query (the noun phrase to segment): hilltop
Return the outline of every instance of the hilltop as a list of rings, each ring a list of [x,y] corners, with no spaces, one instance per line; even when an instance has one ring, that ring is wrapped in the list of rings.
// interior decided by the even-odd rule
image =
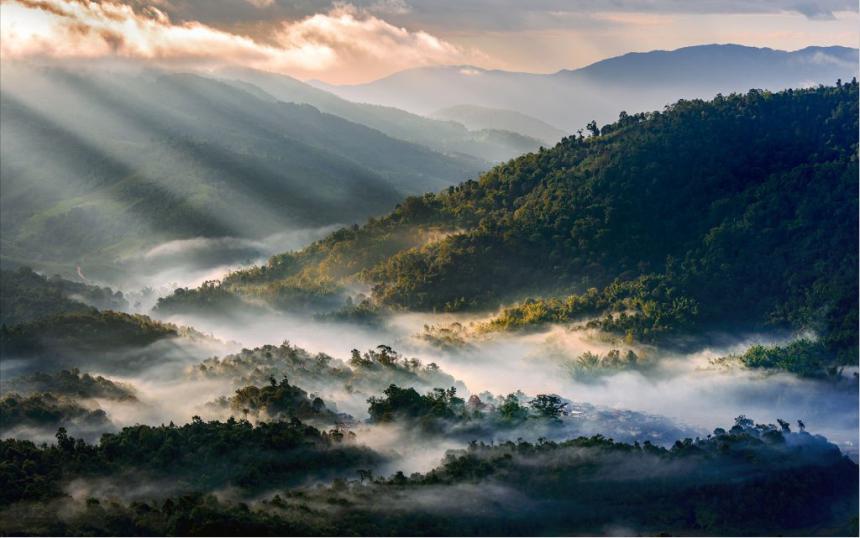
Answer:
[[[617,122],[600,127],[591,123],[592,136],[570,136],[552,148],[510,160],[479,177],[435,194],[406,198],[391,214],[362,226],[343,229],[301,251],[274,256],[267,265],[230,274],[220,288],[234,294],[251,294],[288,307],[297,293],[331,297],[347,282],[370,284],[376,302],[417,311],[493,309],[530,296],[575,296],[573,315],[613,314],[610,330],[643,339],[720,327],[809,329],[823,336],[835,350],[856,350],[857,290],[857,82],[837,86],[772,93],[759,90],[707,100],[680,101],[660,112],[620,116]]]

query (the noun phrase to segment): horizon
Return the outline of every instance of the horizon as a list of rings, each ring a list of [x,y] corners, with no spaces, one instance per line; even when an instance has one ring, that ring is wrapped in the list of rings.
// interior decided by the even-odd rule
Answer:
[[[636,51],[630,51],[599,59],[583,65],[565,67],[552,71],[520,71],[497,68],[485,68],[471,64],[439,64],[408,67],[374,79],[356,83],[335,84],[316,78],[302,78],[285,73],[238,65],[226,65],[213,68],[199,68],[195,66],[174,66],[131,59],[111,58],[83,59],[70,62],[41,57],[34,58],[0,57],[0,63],[13,63],[68,67],[72,65],[100,68],[107,66],[134,66],[141,69],[152,69],[180,73],[196,73],[204,76],[225,68],[251,69],[255,71],[289,77],[324,91],[326,87],[335,88],[368,85],[394,77],[408,72],[432,69],[475,69],[490,73],[500,73],[542,76],[549,76],[564,72],[574,72],[585,69],[597,64],[633,55],[646,55],[654,53],[672,53],[687,49],[711,47],[738,47],[747,49],[766,50],[791,54],[810,49],[828,49],[841,48],[860,52],[860,47],[855,47],[840,45],[819,45],[813,44],[793,49],[782,49],[770,47],[761,47],[732,43],[701,43],[670,49],[656,49]]]
[[[0,57],[67,61],[117,59],[182,69],[203,69],[239,65],[332,85],[355,85],[376,81],[406,70],[431,66],[468,66],[487,70],[534,74],[549,74],[580,68],[625,54],[675,50],[719,43],[792,52],[812,46],[858,48],[858,5],[842,0],[810,3],[784,2],[702,2],[694,4],[665,0],[657,2],[568,3],[549,0],[522,5],[501,0],[450,5],[410,0],[297,3],[284,0],[245,0],[241,2],[187,0],[172,3],[161,0],[4,0],[0,5]],[[498,8],[488,14],[488,5]]]
[[[531,75],[553,75],[563,72],[575,72],[600,63],[632,55],[644,55],[663,52],[670,53],[692,48],[715,47],[737,47],[761,50],[768,50],[776,52],[795,53],[814,48],[821,49],[843,48],[860,52],[860,47],[852,47],[840,45],[809,45],[793,49],[781,49],[769,47],[760,47],[745,45],[737,43],[702,43],[670,49],[656,49],[626,52],[596,60],[583,65],[566,67],[553,71],[540,72],[536,71],[516,71],[504,69],[489,69],[469,64],[444,64],[410,67],[373,80],[354,84],[330,84],[316,78],[296,79],[311,85],[318,84],[325,86],[359,86],[384,80],[406,72],[429,69],[443,69],[464,68],[479,69],[485,72],[490,72]]]
[[[860,87],[860,8],[851,0],[0,0],[0,478],[0,536],[858,536],[860,397],[858,210]]]

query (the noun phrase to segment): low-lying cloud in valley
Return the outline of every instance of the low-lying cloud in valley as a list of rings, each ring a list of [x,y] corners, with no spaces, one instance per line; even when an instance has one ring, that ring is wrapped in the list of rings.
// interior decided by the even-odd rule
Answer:
[[[612,0],[604,2],[485,0],[0,0],[0,60],[2,64],[2,244],[0,280],[0,535],[271,535],[286,536],[531,535],[856,535],[860,368],[857,364],[857,128],[856,33],[857,7],[846,0],[757,2],[753,0]]]
[[[432,362],[464,384],[470,394],[491,393],[499,396],[521,391],[530,396],[543,393],[556,394],[571,401],[591,404],[607,410],[633,410],[665,418],[695,434],[705,435],[735,416],[745,414],[773,424],[778,419],[804,422],[856,457],[856,434],[858,423],[856,384],[847,371],[841,381],[804,379],[791,374],[715,366],[710,360],[746,350],[750,345],[782,343],[789,339],[784,335],[749,335],[742,337],[720,337],[725,343],[690,353],[654,348],[635,348],[644,357],[648,357],[652,364],[647,370],[621,370],[596,377],[583,376],[572,368],[577,358],[587,351],[602,355],[613,349],[625,349],[624,343],[602,341],[586,331],[572,331],[561,326],[526,335],[500,335],[474,341],[466,348],[439,349],[418,338],[424,324],[447,324],[459,320],[464,326],[478,319],[473,316],[410,314],[392,316],[383,327],[317,322],[309,316],[278,313],[259,314],[223,319],[171,315],[169,321],[191,324],[225,341],[237,341],[247,348],[287,340],[311,352],[323,352],[346,360],[350,349],[369,349],[385,343],[410,357],[416,357],[426,364]],[[341,392],[341,409],[364,419],[365,403]],[[590,434],[606,431],[608,423],[581,424],[576,434]]]
[[[199,238],[172,240],[156,245],[141,253],[118,260],[119,270],[108,274],[106,283],[123,289],[132,301],[133,310],[144,313],[150,312],[159,297],[170,294],[174,289],[182,287],[196,288],[206,281],[219,280],[231,272],[241,268],[265,263],[270,256],[283,252],[296,250],[322,238],[341,227],[337,223],[316,228],[295,228],[257,240],[232,237]]]

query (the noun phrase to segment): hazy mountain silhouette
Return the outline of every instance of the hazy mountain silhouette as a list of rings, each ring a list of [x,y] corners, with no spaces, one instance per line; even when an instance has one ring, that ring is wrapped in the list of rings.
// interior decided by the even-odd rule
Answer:
[[[119,71],[39,68],[5,65],[2,89],[2,234],[4,259],[79,262],[82,257],[107,259],[158,241],[195,236],[233,236],[257,238],[296,226],[313,226],[360,221],[391,208],[404,195],[442,188],[478,173],[486,164],[473,158],[447,156],[307,106],[279,102],[260,89],[244,88],[193,75]]]
[[[440,109],[458,105],[468,105],[515,110],[570,131],[580,128],[593,118],[602,124],[614,120],[620,111],[635,112],[658,109],[680,98],[709,98],[719,93],[743,92],[751,88],[774,90],[822,84],[832,84],[839,78],[849,80],[858,73],[858,50],[844,47],[810,47],[792,52],[735,45],[701,45],[666,51],[632,53],[598,62],[577,70],[565,70],[546,75],[487,70],[469,66],[428,67],[407,70],[367,84],[338,86],[313,83],[350,100],[394,106],[420,114],[430,114]]]
[[[444,154],[471,159],[477,163],[485,164],[503,161],[536,149],[547,140],[527,130],[519,129],[519,125],[511,123],[506,127],[468,125],[463,121],[452,118],[432,119],[391,107],[352,102],[288,76],[249,69],[232,68],[219,71],[218,76],[229,82],[246,85],[251,84],[281,101],[310,104],[320,110],[378,130],[392,137],[424,145]],[[553,136],[549,141],[555,142],[561,136]]]
[[[484,107],[472,105],[457,105],[436,111],[430,116],[437,119],[461,123],[470,129],[493,129],[517,132],[551,144],[555,143],[566,135],[564,131],[539,119],[511,110]]]

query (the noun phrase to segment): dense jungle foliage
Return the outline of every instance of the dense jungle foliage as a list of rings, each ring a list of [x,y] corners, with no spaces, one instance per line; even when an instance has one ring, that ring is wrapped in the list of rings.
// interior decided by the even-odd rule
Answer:
[[[122,310],[128,307],[128,303],[121,292],[115,292],[109,288],[95,286],[63,279],[58,276],[47,278],[26,267],[15,270],[0,270],[0,323],[10,326],[60,314],[88,312],[94,308],[116,310]]]
[[[214,311],[229,312],[241,309],[249,309],[254,307],[223,287],[218,282],[208,281],[195,288],[178,288],[170,295],[158,299],[153,311],[159,314],[168,315],[183,312],[181,313],[203,314]]]
[[[231,486],[253,491],[268,487],[300,484],[313,477],[322,478],[356,467],[378,463],[382,458],[369,449],[350,444],[351,437],[338,430],[322,432],[295,419],[287,422],[260,423],[255,426],[246,421],[205,422],[196,416],[191,423],[180,426],[172,425],[127,427],[114,434],[104,434],[96,445],[69,436],[65,429],[58,430],[56,445],[37,445],[30,441],[10,439],[0,440],[0,474],[6,487],[0,497],[0,505],[21,500],[47,500],[63,495],[63,485],[73,479],[121,479],[125,475],[137,475],[151,481],[163,481],[176,490],[210,491],[216,488]]]
[[[14,271],[1,271],[3,323],[0,327],[0,354],[4,357],[35,357],[40,360],[67,357],[96,356],[104,353],[143,348],[161,340],[182,336],[208,338],[192,329],[158,321],[147,316],[97,308],[124,308],[129,305],[121,293],[106,288],[68,281],[59,277],[46,278],[25,267]]]
[[[714,364],[720,365],[741,364],[749,368],[784,371],[794,374],[801,377],[840,380],[844,380],[844,366],[835,364],[832,359],[832,354],[822,342],[805,339],[800,339],[781,346],[777,345],[769,346],[758,344],[752,346],[742,353],[719,358],[714,360]],[[855,373],[853,382],[857,383],[857,374]]]
[[[70,370],[62,370],[52,374],[40,372],[4,380],[0,392],[6,392],[11,390],[21,393],[49,392],[55,394],[84,399],[98,398],[121,401],[129,401],[136,400],[134,387],[108,379],[100,375],[82,374],[79,369],[75,368]]]
[[[73,425],[77,428],[88,430],[110,428],[111,424],[106,413],[102,409],[85,407],[73,397],[46,392],[30,394],[25,396],[12,392],[3,394],[0,398],[0,430],[6,435],[16,428],[49,429]]]
[[[285,342],[279,346],[267,345],[253,349],[243,349],[240,353],[206,359],[191,370],[190,375],[204,378],[229,379],[238,386],[267,384],[272,379],[285,377],[307,390],[318,393],[325,392],[333,387],[344,390],[349,393],[377,393],[392,384],[416,387],[425,391],[440,386],[466,388],[434,363],[423,364],[419,359],[407,357],[386,345],[382,345],[362,353],[354,349],[346,362],[323,353],[312,354],[303,349]]]
[[[307,392],[299,387],[289,383],[287,378],[283,377],[279,383],[272,376],[268,385],[260,387],[252,385],[237,389],[234,395],[230,397],[221,397],[211,404],[214,408],[221,408],[237,413],[241,413],[246,419],[248,415],[281,420],[289,420],[296,418],[305,421],[321,422],[333,425],[338,422],[339,416],[327,408],[323,399],[317,396],[309,396]]]
[[[538,394],[531,397],[520,391],[501,396],[488,392],[473,394],[466,399],[459,397],[455,388],[437,388],[422,394],[413,388],[405,388],[391,385],[378,396],[368,398],[368,423],[378,425],[393,425],[408,432],[467,443],[478,441],[490,442],[515,438],[562,440],[574,437],[599,433],[625,441],[648,439],[655,443],[668,444],[679,438],[702,432],[672,422],[663,417],[633,411],[594,406],[584,402],[574,402],[553,394]]]
[[[420,428],[430,432],[443,430],[452,424],[472,426],[475,430],[480,429],[492,430],[517,426],[529,419],[556,420],[568,411],[568,403],[556,395],[540,394],[526,402],[524,398],[513,393],[498,399],[484,397],[489,401],[485,402],[475,394],[467,401],[457,396],[456,388],[452,387],[447,389],[437,388],[423,395],[413,388],[403,388],[392,385],[383,391],[383,396],[368,399],[370,421],[376,423],[401,422],[403,426],[411,428]]]
[[[857,361],[858,86],[856,80],[835,86],[773,93],[758,90],[705,100],[680,101],[659,112],[620,115],[618,122],[601,127],[590,124],[591,137],[569,136],[556,146],[501,164],[479,178],[438,193],[405,199],[389,216],[339,231],[301,251],[272,257],[268,265],[231,274],[221,285],[231,291],[267,298],[278,305],[283,289],[306,288],[324,294],[353,279],[371,284],[377,302],[418,310],[490,308],[534,294],[567,298],[530,301],[506,311],[493,325],[504,329],[539,323],[597,317],[600,328],[646,342],[706,329],[782,327],[813,330],[842,362]]]
[[[200,493],[143,501],[91,497],[61,518],[56,509],[67,506],[54,490],[55,504],[41,507],[7,497],[2,500],[7,507],[0,531],[7,535],[25,530],[66,535],[412,535],[591,534],[622,533],[702,535],[856,535],[857,466],[821,437],[791,431],[787,421],[776,425],[755,424],[743,415],[729,431],[719,428],[705,439],[683,439],[669,449],[646,443],[622,444],[598,435],[561,442],[508,442],[492,445],[474,443],[467,449],[450,452],[442,464],[428,473],[375,478],[371,469],[358,469],[355,480],[336,480],[330,487],[293,489],[260,501],[238,502]],[[111,454],[119,438],[105,438],[103,450],[81,445],[60,432],[57,446],[42,449],[27,443],[6,441],[3,445],[4,478],[22,486],[23,498],[45,498],[46,493],[26,488],[37,479],[56,484],[56,477],[101,458],[83,453]],[[250,426],[239,422],[233,427],[248,430]],[[149,462],[153,455],[134,453]],[[180,428],[203,429],[201,423]],[[127,459],[115,457],[115,465]]]
[[[136,315],[110,311],[99,312],[93,308],[83,312],[57,315],[9,327],[3,326],[0,330],[0,353],[4,356],[30,356],[58,354],[59,355],[109,351],[143,347],[163,339],[179,336],[179,327],[159,322],[143,315]]]

